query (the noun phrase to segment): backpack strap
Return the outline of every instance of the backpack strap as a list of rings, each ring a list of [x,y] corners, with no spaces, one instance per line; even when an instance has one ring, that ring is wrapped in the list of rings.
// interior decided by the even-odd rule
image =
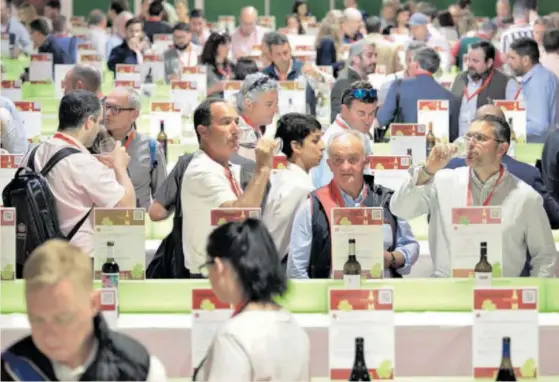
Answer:
[[[63,159],[70,155],[80,153],[81,151],[75,148],[71,147],[64,147],[55,153],[48,161],[44,167],[41,171],[41,173],[45,178],[52,169],[53,169],[55,165]],[[34,162],[33,165],[34,167]]]
[[[8,351],[2,353],[2,359],[4,363],[4,367],[6,371],[14,380],[21,381],[48,381],[44,374],[32,363],[27,359],[16,355]]]
[[[30,169],[34,172],[35,172],[35,156],[37,149],[38,151],[39,146],[36,146],[31,152],[29,155],[27,166]]]
[[[48,174],[54,167],[60,161],[68,156],[82,152],[74,147],[64,147],[58,151],[50,158],[41,172],[42,176],[46,178]],[[72,229],[67,236],[66,238],[69,242],[84,223],[91,213],[93,209],[93,206],[87,213]],[[31,155],[35,154],[33,152]]]
[[[157,147],[156,143],[158,143],[151,137],[149,137],[149,141],[150,161],[151,171],[155,170],[158,164],[156,152]]]

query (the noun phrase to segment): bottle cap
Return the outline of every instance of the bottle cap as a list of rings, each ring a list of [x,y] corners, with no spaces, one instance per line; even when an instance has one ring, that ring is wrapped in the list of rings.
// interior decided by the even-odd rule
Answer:
[[[107,246],[112,247],[114,246],[114,242],[112,241],[108,241],[107,244]]]
[[[350,239],[348,240],[349,244],[355,244],[355,239]]]

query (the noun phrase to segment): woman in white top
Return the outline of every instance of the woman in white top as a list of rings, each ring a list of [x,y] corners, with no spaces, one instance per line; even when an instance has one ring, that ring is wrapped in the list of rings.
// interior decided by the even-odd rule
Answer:
[[[249,218],[242,223],[227,223],[216,228],[209,237],[207,247],[208,261],[201,267],[206,271],[215,294],[222,301],[235,306],[235,311],[231,319],[218,330],[205,358],[198,367],[193,377],[193,381],[309,381],[310,346],[308,336],[296,321],[294,317],[273,301],[273,297],[282,295],[287,289],[285,272],[282,267],[273,241],[264,224],[259,220]]]

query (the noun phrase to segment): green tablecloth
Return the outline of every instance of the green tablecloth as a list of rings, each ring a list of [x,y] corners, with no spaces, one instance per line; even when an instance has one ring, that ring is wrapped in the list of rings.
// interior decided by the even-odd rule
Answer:
[[[474,285],[473,280],[463,279],[388,279],[363,282],[363,287],[372,286],[394,287],[395,311],[400,312],[470,312],[472,308],[472,292]],[[119,288],[120,312],[127,314],[142,314],[191,313],[191,291],[195,288],[209,288],[209,282],[205,280],[147,280],[145,281],[121,281]],[[279,301],[284,307],[294,313],[319,313],[324,314],[328,313],[327,293],[329,288],[334,287],[343,288],[343,282],[331,280],[289,280],[289,292]],[[509,279],[494,279],[493,286],[510,287],[533,286],[539,289],[539,310],[544,313],[559,312],[559,279],[513,278]],[[0,313],[25,313],[23,281],[10,282],[4,281],[0,283],[1,308]],[[100,287],[98,281],[95,287]]]

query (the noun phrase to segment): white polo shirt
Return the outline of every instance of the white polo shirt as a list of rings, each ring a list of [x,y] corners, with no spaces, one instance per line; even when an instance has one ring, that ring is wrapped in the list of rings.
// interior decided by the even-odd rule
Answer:
[[[57,213],[62,234],[67,235],[74,227],[88,212],[93,206],[101,208],[114,208],[124,195],[126,190],[116,181],[114,170],[108,168],[92,155],[88,151],[84,146],[73,137],[63,134],[67,141],[59,138],[52,138],[39,146],[35,155],[35,170],[40,171],[57,151],[65,147],[73,147],[79,149],[81,153],[74,154],[63,159],[51,170],[46,179],[56,202]],[[93,212],[70,241],[92,257],[94,244]],[[24,160],[25,165],[28,160],[28,155]]]
[[[292,227],[294,217],[298,207],[308,196],[314,189],[311,177],[302,168],[290,162],[284,170],[279,170],[277,175],[270,179],[271,185],[263,215],[263,221],[267,227],[275,243],[279,255],[281,260],[288,253]]]
[[[219,207],[225,202],[237,200],[237,196],[228,178],[224,167],[212,159],[204,151],[198,151],[190,163],[184,175],[181,188],[181,199],[183,219],[182,235],[185,260],[185,267],[192,273],[199,274],[199,267],[206,262],[206,247],[207,239],[212,230],[210,215],[211,210]],[[240,165],[229,164],[233,178],[237,183],[238,189],[240,189]]]

